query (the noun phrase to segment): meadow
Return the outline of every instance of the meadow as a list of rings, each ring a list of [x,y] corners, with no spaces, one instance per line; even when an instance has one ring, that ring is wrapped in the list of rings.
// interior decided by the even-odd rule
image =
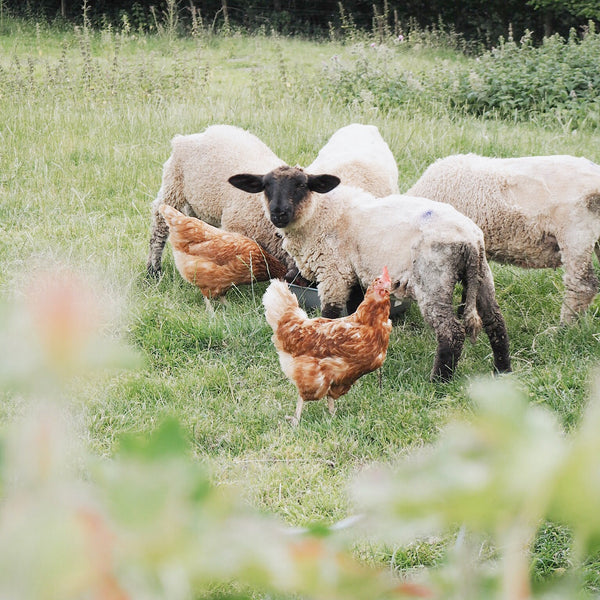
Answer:
[[[337,414],[331,418],[323,401],[306,406],[299,428],[291,428],[284,417],[293,412],[297,391],[281,372],[260,302],[266,283],[233,289],[213,316],[206,312],[200,292],[179,277],[167,247],[160,281],[149,280],[145,272],[150,230],[150,205],[160,186],[162,165],[169,155],[173,135],[200,132],[210,124],[225,123],[243,127],[258,136],[289,164],[308,165],[335,130],[354,121],[376,125],[398,161],[400,190],[407,189],[432,160],[452,153],[473,152],[491,156],[572,154],[600,162],[600,130],[557,119],[554,123],[471,115],[450,110],[449,104],[413,95],[400,106],[382,106],[372,89],[348,102],[338,76],[342,67],[376,59],[378,67],[405,73],[408,80],[424,73],[448,72],[476,60],[442,44],[382,42],[368,36],[322,41],[283,38],[271,33],[202,33],[188,36],[150,35],[122,28],[63,30],[29,22],[7,20],[0,33],[0,293],[4,301],[19,303],[29,277],[45,269],[66,265],[95,283],[108,318],[103,331],[134,349],[141,360],[136,369],[96,373],[72,383],[87,449],[102,459],[112,458],[124,433],[150,433],[168,416],[181,422],[196,461],[205,464],[216,487],[237,486],[246,504],[281,518],[290,526],[331,525],[355,512],[347,492],[350,479],[370,463],[391,463],[435,441],[449,420],[473,414],[472,383],[492,379],[491,351],[485,336],[466,346],[454,380],[444,385],[428,382],[436,341],[414,305],[396,321],[380,382],[376,373],[364,376],[338,404]],[[599,300],[571,327],[559,327],[562,270],[526,270],[492,263],[498,301],[508,324],[514,373],[507,377],[532,405],[548,408],[568,434],[577,427],[590,394],[600,354]],[[443,558],[448,540],[440,537],[397,548],[362,540],[353,541],[353,554],[368,564],[380,565],[402,574],[437,564]],[[532,580],[543,583],[560,577],[572,567],[569,530],[560,524],[543,522],[529,556]],[[5,426],[21,412],[21,395],[8,388],[1,393],[0,420]],[[584,587],[591,596],[600,591],[600,569],[591,555],[583,568]]]

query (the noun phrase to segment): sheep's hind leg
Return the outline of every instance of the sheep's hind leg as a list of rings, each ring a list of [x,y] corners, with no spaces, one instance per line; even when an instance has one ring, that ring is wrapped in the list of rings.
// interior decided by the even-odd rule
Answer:
[[[449,336],[445,333],[441,334],[437,333],[437,339],[438,345],[434,365],[430,377],[431,381],[439,381],[446,382],[452,379],[457,364],[461,355],[464,339],[464,331],[461,325],[457,322],[457,327],[452,327],[453,332]]]
[[[465,331],[463,326],[455,317],[452,305],[449,301],[448,303],[419,303],[420,309],[426,322],[434,329],[438,345],[434,365],[430,377],[431,381],[449,381],[453,376],[457,364],[461,355],[465,337]]]
[[[512,371],[509,349],[509,339],[505,321],[495,297],[495,292],[492,274],[488,265],[487,273],[480,284],[477,300],[477,309],[482,319],[484,329],[488,337],[493,353],[495,371],[499,373]]]

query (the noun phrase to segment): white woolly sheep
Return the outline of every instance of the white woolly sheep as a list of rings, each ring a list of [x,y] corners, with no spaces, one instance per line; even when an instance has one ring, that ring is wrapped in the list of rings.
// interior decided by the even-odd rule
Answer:
[[[486,260],[482,232],[472,221],[450,206],[422,198],[394,195],[379,199],[357,188],[342,186],[334,190],[341,180],[333,175],[311,175],[298,168],[282,166],[264,175],[240,174],[229,179],[231,184],[250,193],[264,192],[264,201],[272,222],[283,235],[285,248],[295,260],[304,278],[317,279],[323,317],[338,317],[357,282],[365,287],[379,275],[383,266],[387,264],[393,283],[393,295],[416,300],[424,318],[435,330],[438,346],[431,379],[449,380],[461,353],[466,331],[473,341],[483,325],[490,340],[496,371],[511,371],[506,326],[496,300],[492,275]],[[455,316],[452,300],[455,286],[460,280],[463,284],[463,326]]]
[[[575,316],[589,306],[598,291],[598,282],[592,266],[592,254],[595,250],[600,259],[598,241],[600,237],[600,167],[587,159],[564,155],[511,158],[488,158],[472,154],[448,156],[433,163],[406,193],[425,197],[450,204],[469,217],[483,229],[488,259],[528,268],[554,268],[564,265],[565,293],[561,310],[561,323],[571,323]]]
[[[378,197],[382,197],[399,192],[398,183],[398,170],[396,161],[389,147],[380,134],[377,126],[354,123],[341,128],[334,133],[326,144],[320,151],[316,159],[305,169],[307,173],[317,174],[326,173],[337,176],[341,180],[342,184],[360,188]]]
[[[227,125],[213,125],[201,133],[174,137],[172,141],[172,154],[163,166],[162,185],[152,206],[153,223],[147,267],[150,274],[160,274],[162,253],[168,236],[168,226],[159,211],[160,205],[164,203],[217,227],[244,235],[254,240],[290,268],[295,265],[283,248],[276,230],[266,217],[261,199],[232,188],[227,181],[230,176],[245,170],[268,171],[284,163],[259,138],[240,128]]]

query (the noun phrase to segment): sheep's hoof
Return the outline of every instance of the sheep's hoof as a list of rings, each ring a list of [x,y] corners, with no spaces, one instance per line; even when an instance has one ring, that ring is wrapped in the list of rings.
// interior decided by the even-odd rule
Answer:
[[[147,275],[152,278],[154,279],[158,279],[162,276],[162,271],[160,266],[156,267],[152,264],[148,264],[147,267]]]
[[[284,418],[289,422],[291,426],[296,427],[299,425],[299,420],[294,416],[289,416],[289,415]]]
[[[430,381],[433,383],[446,383],[450,381],[453,377],[453,371],[448,368],[443,369],[437,369],[433,371],[430,377]]]

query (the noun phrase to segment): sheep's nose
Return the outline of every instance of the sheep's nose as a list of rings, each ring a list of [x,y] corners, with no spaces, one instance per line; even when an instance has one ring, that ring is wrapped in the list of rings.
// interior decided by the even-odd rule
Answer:
[[[271,222],[277,227],[286,227],[289,223],[289,218],[286,213],[282,212],[271,212]]]

